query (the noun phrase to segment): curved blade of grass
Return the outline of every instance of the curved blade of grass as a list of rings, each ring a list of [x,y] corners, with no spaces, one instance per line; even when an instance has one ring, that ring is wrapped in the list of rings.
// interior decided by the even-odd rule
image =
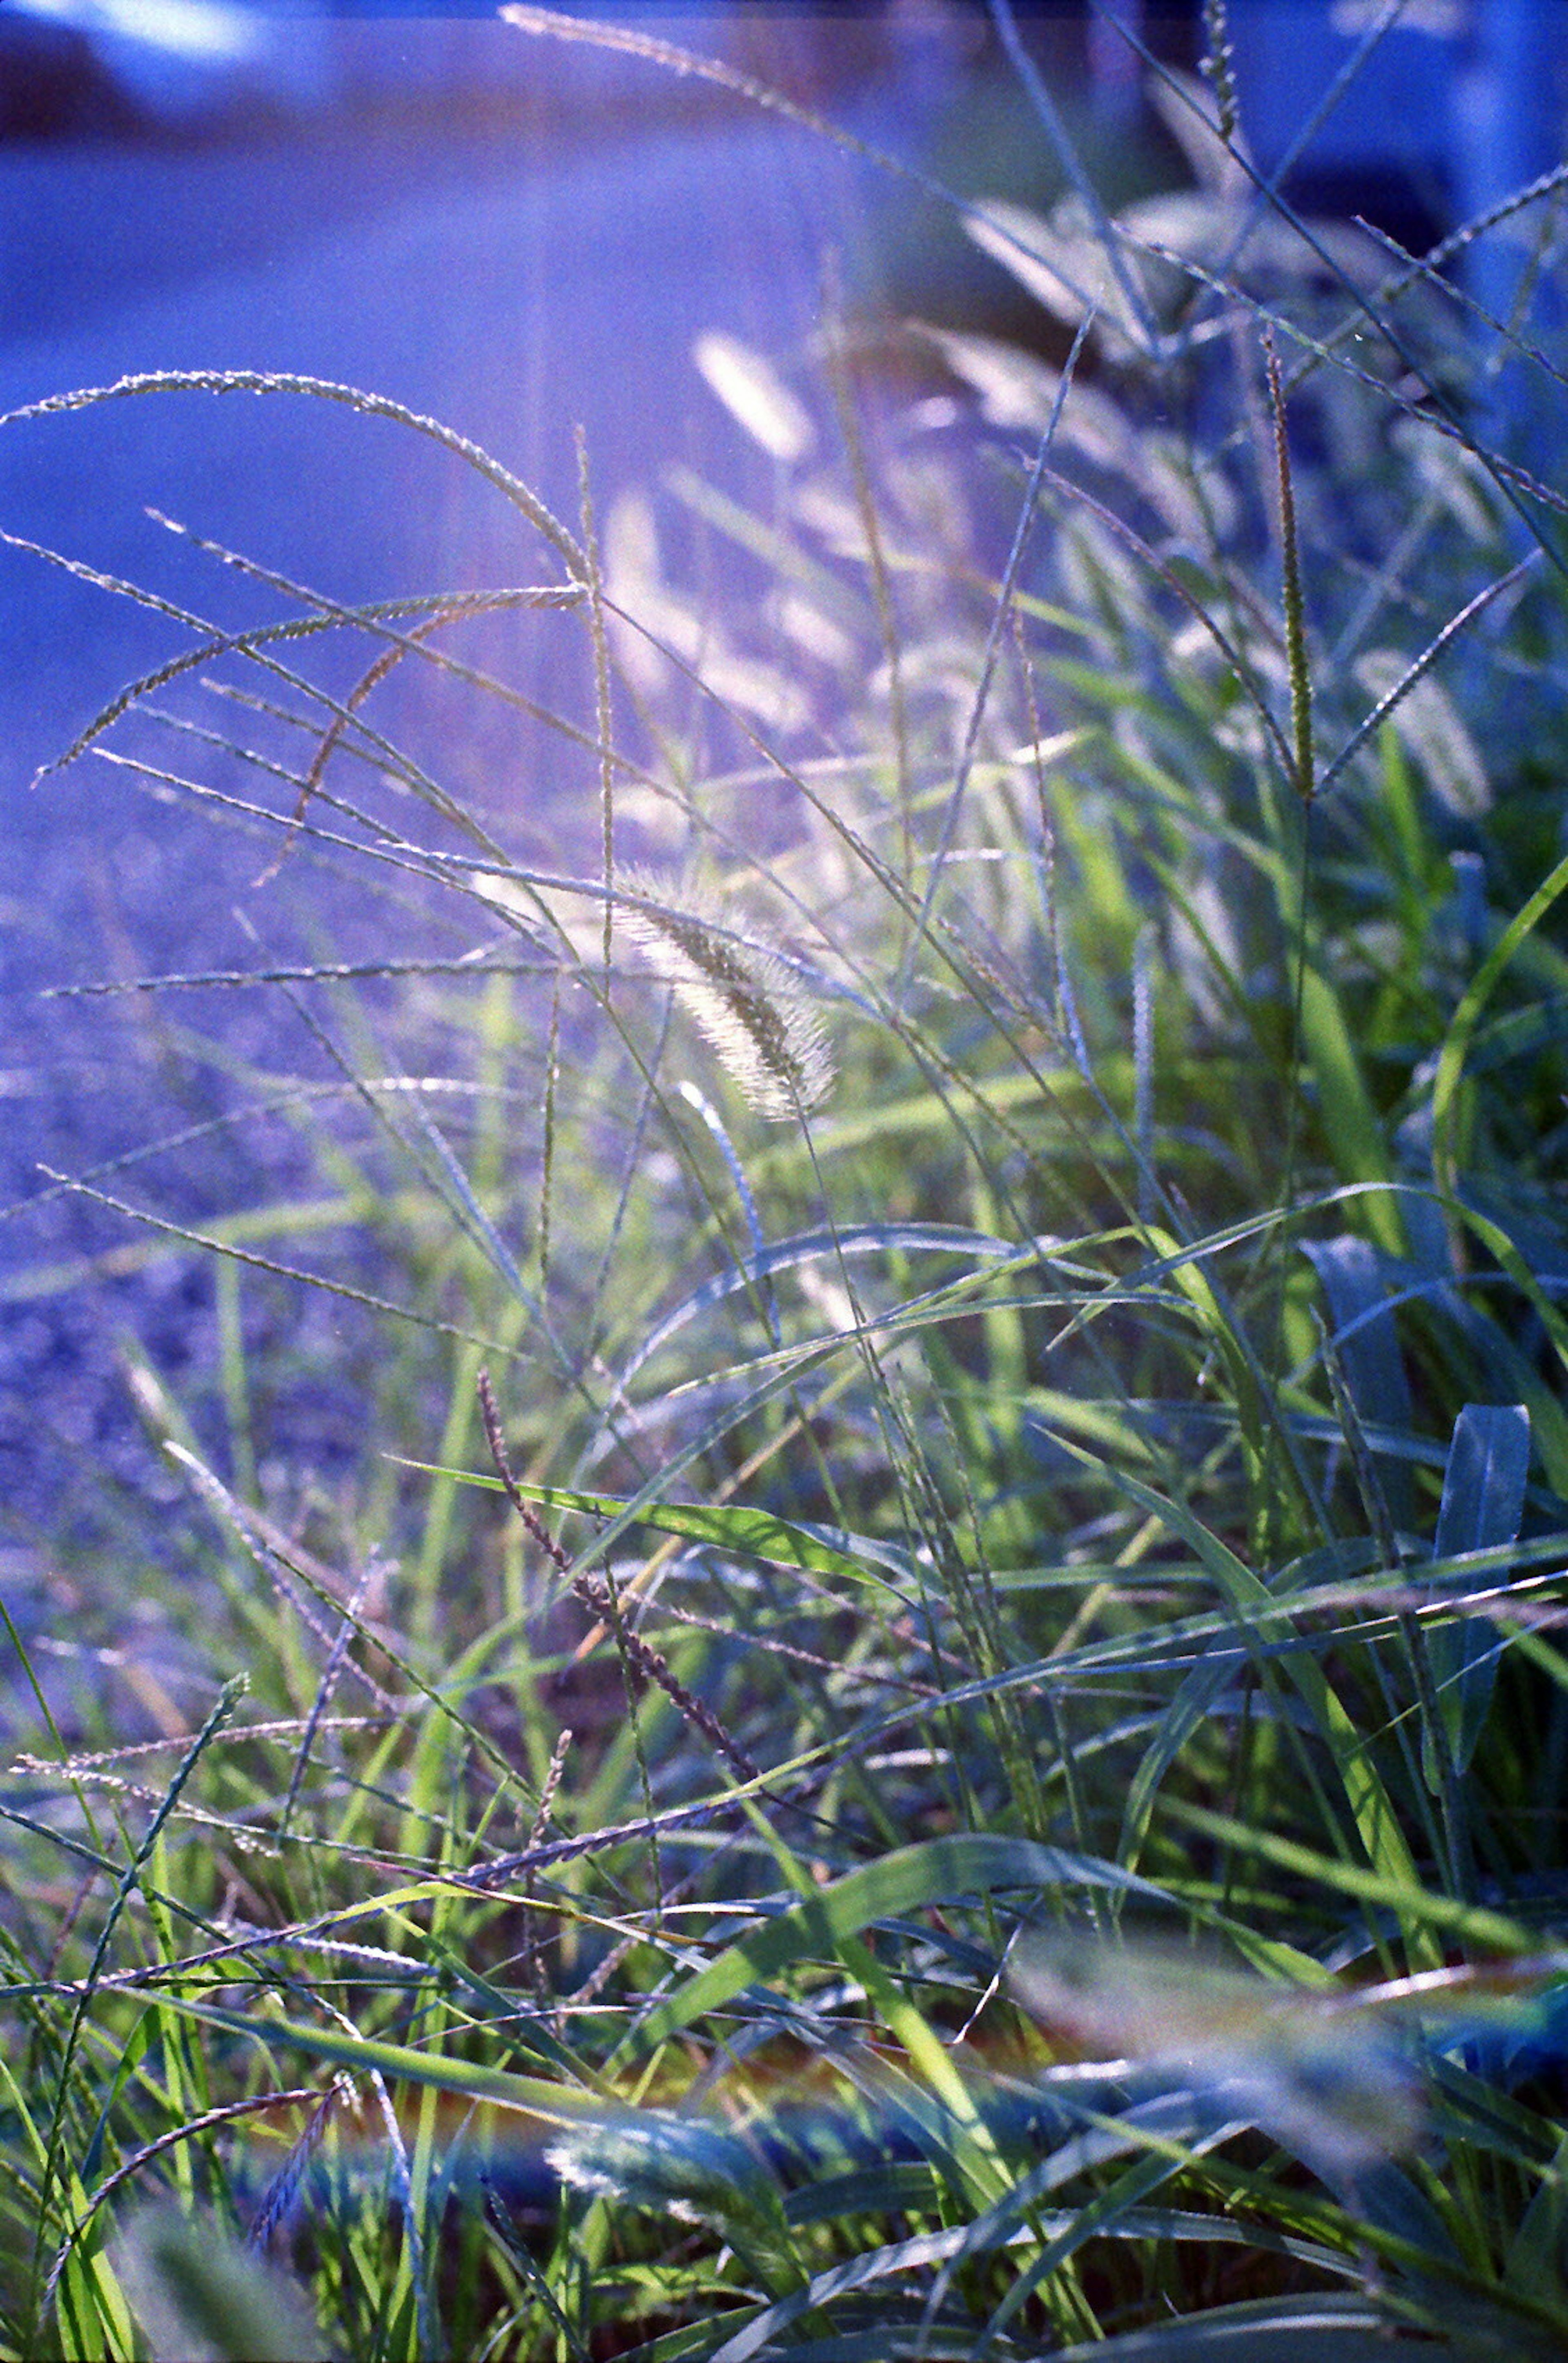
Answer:
[[[1536,1446],[1549,1481],[1561,1499],[1568,1499],[1568,1422],[1562,1406],[1562,1373],[1568,1370],[1568,1322],[1553,1300],[1551,1276],[1545,1274],[1546,1285],[1539,1281],[1509,1230],[1473,1204],[1461,1198],[1451,1209],[1454,1217],[1475,1235],[1530,1306],[1549,1341],[1558,1367],[1554,1383],[1540,1375],[1536,1359],[1518,1350],[1506,1332],[1495,1345],[1492,1359],[1507,1370],[1512,1383],[1501,1392],[1529,1404]]]
[[[1300,1020],[1303,1044],[1318,1095],[1321,1137],[1337,1170],[1348,1183],[1385,1185],[1365,1199],[1365,1220],[1376,1244],[1390,1253],[1399,1254],[1406,1245],[1397,1204],[1388,1187],[1394,1180],[1385,1129],[1368,1090],[1355,1042],[1340,997],[1324,969],[1322,949],[1304,947],[1300,982]]]
[[[1353,1234],[1328,1242],[1303,1242],[1303,1250],[1325,1291],[1336,1333],[1334,1343],[1350,1396],[1363,1425],[1403,1437],[1413,1425],[1412,1399],[1382,1269],[1372,1243]],[[1396,1525],[1408,1525],[1415,1503],[1407,1464],[1385,1453],[1377,1460],[1379,1481]]]
[[[1530,1417],[1525,1405],[1465,1405],[1455,1425],[1446,1468],[1435,1545],[1439,1560],[1516,1541],[1521,1523],[1531,1447]],[[1468,1771],[1489,1709],[1503,1639],[1490,1622],[1464,1618],[1441,1626],[1429,1636],[1429,1661],[1454,1765],[1461,1773]]]
[[[1440,1932],[1467,1943],[1529,1957],[1533,1940],[1527,1925],[1492,1909],[1422,1888],[1415,1879],[1406,1881],[1380,1870],[1338,1859],[1297,1842],[1181,1799],[1167,1799],[1166,1811],[1192,1827],[1261,1859],[1308,1878],[1319,1885],[1395,1914],[1407,1931]]]
[[[1568,888],[1568,858],[1565,854],[1519,909],[1492,948],[1469,985],[1450,1025],[1439,1058],[1432,1089],[1432,1162],[1439,1187],[1451,1195],[1458,1190],[1458,1148],[1456,1139],[1460,1110],[1459,1093],[1467,1053],[1480,1016],[1502,976],[1522,945]]]
[[[1112,1863],[1021,1839],[979,1831],[919,1842],[851,1872],[730,1947],[680,1991],[657,2002],[612,2055],[613,2063],[644,2059],[675,2034],[802,1958],[835,1958],[840,1937],[857,1936],[874,1922],[967,1897],[989,1896],[1001,1891],[1091,1887],[1157,1899],[1162,1891]]]
[[[752,2357],[772,2353],[783,2357],[797,2351],[825,2358],[829,2354],[851,2358],[952,2353],[946,2346],[933,2348],[927,2334],[915,2345],[895,2346],[891,2324],[853,2345],[837,2340],[828,2349],[816,2342],[803,2349],[773,2344],[777,2333],[806,2314],[898,2275],[922,2270],[951,2258],[963,2245],[965,2226],[912,2235],[869,2250],[815,2274],[806,2290],[750,2317],[717,2349],[706,2350],[713,2363],[750,2363]]]
[[[820,1228],[766,1245],[705,1281],[653,1326],[623,1369],[617,1382],[617,1395],[624,1395],[639,1370],[675,1335],[697,1316],[739,1290],[767,1281],[776,1274],[818,1259],[832,1261],[883,1253],[932,1252],[987,1259],[1018,1258],[1020,1245],[988,1234],[942,1225],[917,1223],[880,1223],[833,1229]]]
[[[746,1505],[667,1503],[585,1492],[516,1481],[516,1492],[544,1507],[579,1513],[596,1518],[619,1520],[628,1509],[635,1514],[627,1523],[775,1565],[797,1568],[890,1591],[902,1601],[903,1595],[866,1561],[831,1544],[808,1526]],[[428,1474],[453,1477],[484,1490],[503,1491],[500,1480],[485,1472],[441,1469],[430,1464],[404,1459],[398,1464]]]
[[[1200,2315],[1174,2320],[1155,2329],[1127,2334],[1064,2351],[1056,2363],[1255,2363],[1265,2355],[1269,2363],[1388,2363],[1391,2330],[1385,2314],[1362,2298],[1313,2297],[1258,2301],[1212,2309]],[[1473,2351],[1467,2347],[1427,2343],[1419,2350],[1437,2363],[1461,2363]]]
[[[1383,1270],[1370,1243],[1353,1234],[1325,1242],[1304,1242],[1302,1250],[1311,1263],[1324,1289],[1335,1326],[1337,1345],[1347,1384],[1360,1414],[1367,1424],[1397,1433],[1410,1426],[1413,1415],[1410,1388],[1402,1360]]]
[[[1050,2273],[1055,2272],[1091,2238],[1127,2235],[1125,2219],[1129,2212],[1186,2163],[1181,2155],[1165,2152],[1140,2159],[1084,2204],[1050,2228],[1047,2242],[991,2314],[985,2333],[987,2342],[994,2340]],[[1018,2237],[1009,2228],[1025,2207],[1033,2214],[1035,2192],[1068,2177],[1060,2171],[1061,2153],[1014,2188],[1006,2200],[971,2224],[968,2236],[937,2287],[970,2256],[997,2245],[1001,2236]]]
[[[614,2103],[582,2089],[484,2067],[470,2061],[373,2038],[337,2025],[317,2025],[276,2014],[234,2011],[173,1992],[163,1999],[165,2006],[230,2035],[257,2042],[269,2049],[289,2049],[365,2074],[378,2074],[390,2082],[411,2082],[531,2120],[541,2142],[558,2131],[599,2123],[614,2113]]]

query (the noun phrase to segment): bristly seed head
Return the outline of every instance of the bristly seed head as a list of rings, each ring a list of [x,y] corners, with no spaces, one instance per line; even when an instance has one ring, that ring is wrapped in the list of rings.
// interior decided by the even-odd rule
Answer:
[[[778,953],[759,942],[748,923],[744,936],[704,904],[708,899],[683,885],[676,908],[670,885],[654,879],[623,872],[617,888],[617,926],[656,975],[668,983],[754,1112],[769,1121],[789,1121],[819,1104],[832,1085],[835,1071],[823,1025],[796,973]]]

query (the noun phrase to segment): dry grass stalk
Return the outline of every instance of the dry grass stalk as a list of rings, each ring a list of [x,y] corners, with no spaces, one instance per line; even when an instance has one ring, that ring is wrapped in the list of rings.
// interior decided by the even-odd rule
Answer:
[[[738,1745],[713,1712],[679,1680],[664,1657],[623,1623],[619,1603],[609,1585],[581,1571],[573,1575],[569,1557],[522,1495],[509,1465],[489,1374],[482,1370],[476,1382],[487,1440],[495,1470],[510,1502],[529,1534],[569,1582],[574,1596],[590,1614],[611,1630],[627,1663],[664,1692],[682,1716],[708,1741],[742,1781],[754,1781],[762,1776],[759,1765]]]

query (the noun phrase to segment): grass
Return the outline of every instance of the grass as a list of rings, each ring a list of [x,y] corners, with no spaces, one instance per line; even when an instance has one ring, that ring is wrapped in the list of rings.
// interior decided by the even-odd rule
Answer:
[[[215,1130],[261,1182],[245,1203],[157,1202],[152,1151],[76,1186],[139,1216],[118,1258],[179,1256],[213,1273],[217,1352],[180,1400],[139,1345],[127,1375],[171,1480],[155,1532],[105,1486],[114,1561],[75,1570],[87,1601],[153,1603],[161,1651],[131,1653],[141,1725],[92,1658],[17,1647],[21,1729],[5,1797],[0,2354],[618,2357],[1382,2355],[1397,2337],[1454,2357],[1561,2354],[1568,2333],[1561,2026],[1568,1666],[1559,1645],[1568,1461],[1564,1391],[1563,497],[1518,468],[1484,387],[1505,352],[1556,403],[1529,317],[1494,323],[1430,271],[1258,205],[1200,90],[1167,86],[1196,175],[1187,211],[966,217],[1073,340],[1065,368],[948,330],[918,339],[984,433],[873,409],[847,333],[815,386],[710,339],[709,377],[779,463],[772,516],[692,475],[566,525],[489,455],[376,396],[251,376],[264,394],[345,402],[436,439],[512,506],[534,588],[343,610],[317,594],[128,690],[75,744],[341,875],[385,928],[382,953],[257,964],[312,1034],[314,1065],[288,1076],[170,1021],[169,1049],[227,1094]],[[398,684],[430,669],[536,737],[598,808],[551,864],[509,852],[507,817],[384,728]],[[495,612],[570,654],[581,706],[542,713],[497,671]],[[73,393],[58,406],[222,391],[211,373]],[[1560,237],[1557,187],[1475,234]],[[716,605],[697,588],[724,547],[744,588]]]

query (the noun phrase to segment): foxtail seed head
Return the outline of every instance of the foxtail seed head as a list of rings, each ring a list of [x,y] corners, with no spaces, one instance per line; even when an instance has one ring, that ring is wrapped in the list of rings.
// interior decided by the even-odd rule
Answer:
[[[670,901],[671,887],[657,880],[623,873],[618,889],[615,926],[655,974],[673,988],[679,1001],[755,1113],[771,1121],[786,1121],[819,1104],[831,1086],[835,1071],[822,1023],[797,975],[778,953],[718,918],[688,886],[679,889],[680,908]]]

